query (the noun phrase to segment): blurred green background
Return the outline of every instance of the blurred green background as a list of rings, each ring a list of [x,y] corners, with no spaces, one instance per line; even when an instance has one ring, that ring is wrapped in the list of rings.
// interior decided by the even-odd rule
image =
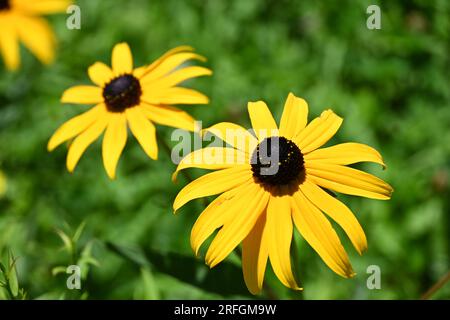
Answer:
[[[28,51],[22,49],[22,68],[14,74],[0,68],[0,169],[6,180],[6,192],[0,197],[0,250],[4,265],[10,249],[18,259],[16,265],[19,285],[29,298],[150,299],[272,298],[301,299],[417,299],[449,270],[450,152],[450,96],[449,83],[450,3],[445,0],[388,1],[378,2],[382,10],[382,30],[368,30],[366,9],[373,1],[345,1],[323,2],[275,0],[190,1],[170,0],[159,1],[143,0],[120,1],[80,0],[82,30],[67,30],[64,15],[48,17],[60,41],[56,62],[49,67],[42,66]],[[296,272],[305,291],[300,294],[284,288],[268,268],[265,281],[272,288],[256,298],[250,295],[244,285],[239,259],[234,254],[210,272],[201,258],[195,258],[189,245],[190,229],[202,209],[202,201],[194,201],[174,216],[171,207],[173,199],[187,181],[181,175],[176,185],[169,179],[175,167],[161,146],[157,163],[147,158],[134,138],[129,140],[119,165],[117,181],[110,182],[103,169],[99,141],[88,149],[72,176],[65,169],[66,145],[49,154],[45,145],[56,128],[71,117],[86,110],[86,106],[63,105],[58,101],[64,89],[77,84],[88,84],[87,67],[96,61],[110,63],[111,48],[121,40],[130,43],[137,65],[147,64],[172,47],[187,44],[209,59],[206,65],[215,71],[212,77],[192,80],[186,85],[204,92],[212,99],[209,106],[188,106],[184,108],[208,126],[221,121],[230,121],[250,126],[245,103],[261,99],[267,101],[278,120],[287,95],[290,91],[310,102],[310,119],[330,107],[346,120],[331,144],[352,141],[369,144],[381,152],[388,166],[386,171],[375,165],[360,166],[389,182],[395,189],[392,200],[386,202],[338,195],[356,214],[368,235],[369,251],[359,257],[343,233],[338,230],[357,273],[355,279],[342,279],[329,270],[314,251],[297,235]],[[83,273],[82,290],[67,290],[65,265],[81,263]],[[369,265],[378,265],[381,270],[381,290],[369,290],[366,285]],[[171,128],[158,127],[158,135],[170,143]],[[450,298],[450,287],[447,283],[433,298]]]

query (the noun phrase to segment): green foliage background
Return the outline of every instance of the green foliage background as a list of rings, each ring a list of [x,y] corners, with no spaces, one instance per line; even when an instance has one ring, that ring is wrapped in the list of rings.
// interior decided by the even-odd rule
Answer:
[[[368,30],[366,9],[372,1],[331,1],[327,2],[272,0],[117,1],[79,0],[82,16],[82,30],[67,30],[64,15],[49,17],[60,41],[56,62],[50,67],[41,66],[30,53],[22,49],[23,66],[16,74],[0,68],[0,169],[7,179],[7,190],[0,200],[0,249],[6,262],[8,249],[18,258],[16,266],[19,283],[29,298],[170,299],[251,298],[326,299],[416,299],[449,270],[449,247],[450,101],[449,78],[450,3],[445,0],[386,1],[377,3],[382,7],[382,30]],[[362,256],[358,256],[345,235],[339,230],[357,274],[354,279],[343,279],[331,272],[310,247],[296,234],[298,256],[294,256],[297,274],[305,291],[299,294],[284,288],[269,269],[265,279],[272,289],[257,297],[250,296],[245,287],[238,258],[235,254],[210,272],[201,258],[195,258],[189,246],[190,229],[202,209],[202,201],[194,201],[174,216],[171,207],[173,199],[186,182],[182,176],[175,185],[169,179],[175,167],[161,146],[157,163],[147,158],[134,139],[130,139],[120,162],[117,181],[109,181],[102,166],[99,142],[90,147],[72,176],[65,169],[66,145],[49,154],[45,145],[56,128],[72,116],[86,110],[87,106],[63,105],[58,101],[62,92],[72,85],[89,83],[86,67],[98,60],[109,63],[112,46],[121,41],[129,42],[137,65],[147,64],[172,47],[188,43],[210,60],[205,64],[213,69],[214,76],[190,81],[187,85],[201,90],[211,98],[211,105],[184,107],[207,126],[222,121],[232,121],[248,126],[247,101],[266,100],[279,120],[285,99],[290,91],[309,101],[311,118],[330,106],[346,120],[332,143],[355,141],[375,146],[383,155],[388,167],[384,172],[379,166],[369,165],[362,167],[388,181],[395,189],[392,200],[386,202],[338,195],[356,214],[367,234],[370,249]],[[83,265],[82,290],[67,290],[64,267],[76,262]],[[382,290],[368,290],[366,267],[377,264],[381,269]],[[66,239],[65,249],[58,233],[72,237],[83,220],[85,228],[70,250],[72,240]],[[158,135],[170,143],[170,128],[158,127]],[[450,288],[447,284],[433,298],[450,298]]]

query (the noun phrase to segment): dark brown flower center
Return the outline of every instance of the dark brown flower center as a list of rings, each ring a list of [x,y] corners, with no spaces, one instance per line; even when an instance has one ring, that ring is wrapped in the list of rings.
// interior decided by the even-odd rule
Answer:
[[[304,160],[301,151],[295,143],[283,137],[270,137],[263,140],[256,148],[252,155],[251,164],[253,175],[260,183],[269,185],[270,186],[280,186],[287,185],[297,180],[301,182],[304,180],[305,174]]]
[[[7,10],[11,9],[10,8],[10,0],[0,0],[0,11]]]
[[[122,112],[131,107],[138,105],[140,102],[140,98],[142,94],[141,86],[139,80],[130,74],[126,74],[116,78],[112,80],[104,87],[103,92],[103,96],[107,107],[110,112]]]

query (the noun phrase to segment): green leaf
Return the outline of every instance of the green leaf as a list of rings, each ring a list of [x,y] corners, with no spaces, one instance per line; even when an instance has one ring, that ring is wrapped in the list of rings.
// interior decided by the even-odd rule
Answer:
[[[6,275],[7,273],[5,266],[0,262],[0,270],[3,275]]]
[[[149,268],[141,268],[141,274],[143,281],[143,294],[142,299],[149,300],[156,300],[160,299],[160,295],[158,287],[154,277],[153,274]]]
[[[82,257],[78,262],[81,266],[81,264],[92,265],[93,265],[97,267],[100,267],[100,263],[95,258],[91,257]]]
[[[57,229],[55,230],[59,237],[60,237],[64,244],[64,246],[69,253],[72,254],[73,252],[73,245],[72,241],[68,235],[61,230],[59,229]]]
[[[81,236],[84,229],[86,225],[86,221],[83,221],[78,227],[75,232],[73,238],[72,236],[73,243],[77,243]]]
[[[66,269],[68,269],[64,266],[56,266],[58,267],[54,267],[51,272],[52,272],[52,275],[55,276],[62,273],[66,273]]]
[[[17,259],[13,255],[12,251],[9,251],[9,269],[8,274],[9,286],[13,297],[17,297],[19,292],[19,285],[17,275],[16,267],[16,263]]]

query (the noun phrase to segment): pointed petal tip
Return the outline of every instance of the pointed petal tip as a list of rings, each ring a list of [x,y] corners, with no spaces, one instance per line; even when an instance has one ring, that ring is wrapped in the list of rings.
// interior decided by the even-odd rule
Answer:
[[[116,179],[116,175],[115,173],[111,173],[107,172],[107,175],[110,180],[113,181]]]
[[[54,145],[51,140],[47,143],[47,147],[46,145],[47,152],[51,152],[57,147],[55,146]]]
[[[72,174],[74,173],[75,167],[75,166],[70,165],[72,164],[67,164],[66,167],[69,173]]]
[[[202,62],[207,62],[207,58],[201,55],[198,55],[197,53],[196,58],[196,59]],[[191,50],[194,51],[194,50],[195,49]]]
[[[195,51],[195,48],[191,46],[187,45],[182,45],[177,47],[173,48],[175,49],[178,49],[182,51]]]
[[[217,260],[210,260],[207,256],[205,261],[209,268],[212,269],[218,264]]]
[[[248,285],[247,287],[248,291],[253,295],[260,295],[262,291],[262,288],[250,288]]]
[[[193,245],[191,245],[194,252],[194,254],[196,258],[200,258],[200,254],[199,250],[200,252],[200,247],[196,247],[196,246],[192,244]]]
[[[296,291],[303,291],[304,289],[303,288],[298,286],[299,285],[297,285],[290,287],[290,288]]]
[[[157,159],[158,161],[158,154],[156,153],[157,154],[152,154],[148,156],[151,158],[151,159],[156,161]]]
[[[171,180],[174,184],[175,183],[177,182],[178,170],[174,172],[171,176]]]

